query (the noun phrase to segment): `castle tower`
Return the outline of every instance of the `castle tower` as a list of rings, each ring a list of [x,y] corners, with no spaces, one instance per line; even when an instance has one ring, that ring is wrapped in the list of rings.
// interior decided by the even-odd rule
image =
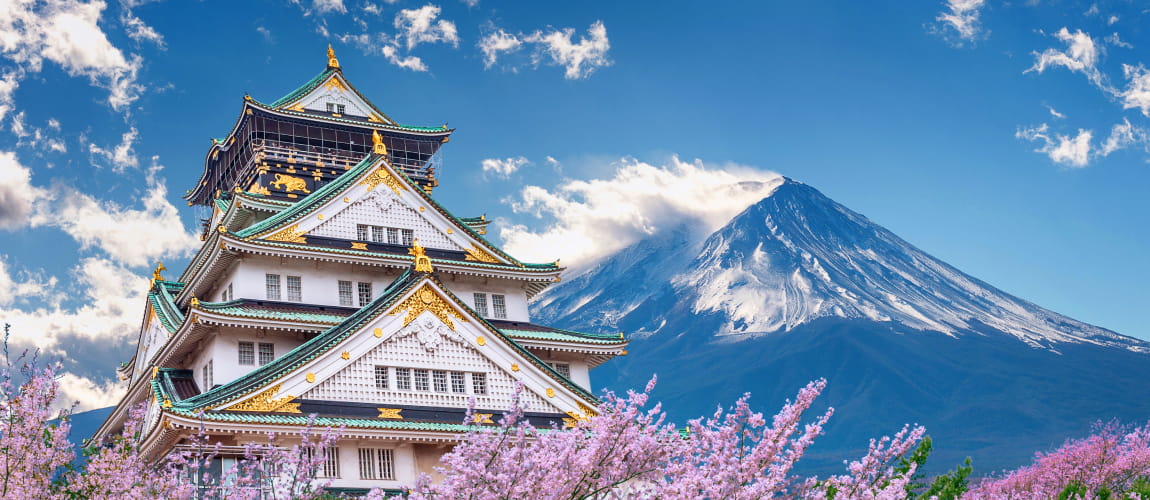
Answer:
[[[399,125],[349,84],[330,46],[324,72],[270,105],[245,95],[238,118],[225,138],[212,140],[199,181],[186,195],[189,205],[206,206],[212,214],[204,223],[203,245],[177,279],[164,279],[158,266],[145,303],[136,354],[119,368],[128,392],[97,432],[97,438],[121,431],[132,407],[147,405],[141,445],[147,456],[157,459],[183,446],[201,427],[224,448],[218,466],[226,471],[250,442],[261,442],[269,431],[291,438],[315,413],[317,426],[344,426],[344,433],[319,472],[337,489],[392,488],[413,483],[420,472],[429,472],[471,426],[489,425],[510,408],[516,383],[523,383],[522,402],[529,420],[539,426],[564,425],[591,413],[598,402],[591,392],[589,370],[627,351],[622,335],[584,334],[532,324],[527,300],[560,278],[557,264],[522,263],[486,239],[486,217],[455,217],[432,198],[440,147],[447,143],[453,129]],[[462,422],[471,399],[477,408],[474,422]]]

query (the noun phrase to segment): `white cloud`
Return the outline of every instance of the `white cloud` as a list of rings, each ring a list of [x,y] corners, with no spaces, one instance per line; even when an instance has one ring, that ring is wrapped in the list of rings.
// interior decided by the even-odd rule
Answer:
[[[481,166],[484,173],[490,173],[505,178],[516,172],[519,168],[530,163],[524,156],[501,159],[495,158],[485,159],[481,161]]]
[[[382,15],[383,10],[380,6],[376,4],[371,2],[366,2],[363,8],[363,11],[368,14],[375,15]]]
[[[265,40],[269,42],[273,41],[272,35],[269,29],[263,26],[256,26],[256,30]]]
[[[1051,106],[1048,105],[1046,106],[1049,112],[1054,118],[1062,119],[1066,118],[1064,114],[1059,112],[1056,110]]]
[[[125,26],[128,36],[138,42],[150,42],[155,44],[162,49],[165,45],[163,36],[153,28],[145,23],[138,17],[132,15],[130,11],[126,11],[121,17],[121,20]]]
[[[459,0],[463,3],[469,7],[472,8],[476,7],[479,3],[480,0]]]
[[[783,180],[776,173],[733,165],[719,166],[707,165],[699,161],[685,162],[674,156],[667,165],[654,165],[628,158],[617,163],[613,179],[570,180],[551,190],[536,186],[526,186],[511,203],[515,212],[554,219],[539,229],[496,221],[506,248],[513,256],[529,261],[551,261],[558,257],[575,267],[586,265],[664,228],[676,226],[685,221],[698,221],[701,230],[713,231],[746,207],[764,198]]]
[[[22,72],[13,70],[5,71],[0,78],[0,121],[6,116],[8,112],[12,110],[14,105],[14,94],[19,85],[20,78],[22,77]]]
[[[343,3],[343,0],[314,0],[312,5],[315,11],[321,14],[336,12],[337,13],[346,13],[347,10]]]
[[[38,206],[32,218],[33,226],[58,226],[86,248],[98,247],[115,261],[130,266],[146,266],[163,257],[184,257],[199,245],[197,234],[185,230],[176,207],[168,202],[166,185],[157,175],[160,167],[154,166],[148,171],[146,179],[147,190],[138,201],[143,205],[142,209],[127,208],[113,202],[101,201],[70,188],[53,189],[51,202]]]
[[[1056,163],[1078,168],[1087,166],[1090,158],[1091,141],[1093,133],[1089,130],[1079,129],[1077,135],[1073,136],[1058,134],[1051,135],[1048,124],[1043,124],[1037,127],[1021,128],[1015,134],[1016,138],[1023,139],[1034,142],[1040,142],[1042,146],[1034,151],[1045,154]]]
[[[1035,152],[1043,153],[1056,163],[1076,168],[1087,167],[1092,160],[1106,157],[1115,152],[1136,145],[1146,145],[1150,140],[1150,134],[1144,129],[1134,126],[1127,119],[1113,126],[1107,138],[1098,146],[1092,145],[1093,131],[1079,128],[1075,135],[1052,133],[1048,124],[1043,124],[1036,127],[1020,128],[1015,134],[1017,138],[1039,143],[1040,147]]]
[[[441,12],[441,7],[429,4],[417,9],[403,9],[395,16],[394,25],[397,30],[396,42],[404,45],[408,51],[423,43],[448,43],[458,47],[459,38],[455,24],[447,20],[437,18]]]
[[[1116,32],[1104,38],[1104,41],[1114,46],[1119,47],[1130,49],[1135,47],[1131,44],[1122,40],[1117,32]]]
[[[419,72],[424,72],[428,69],[419,57],[409,55],[405,57],[399,56],[397,47],[386,45],[381,48],[381,52],[389,62],[399,67]]]
[[[0,319],[13,325],[11,343],[44,349],[52,354],[66,354],[61,340],[69,338],[109,342],[124,342],[136,336],[143,311],[144,295],[147,289],[148,277],[134,274],[129,270],[106,259],[90,257],[82,260],[72,270],[65,289],[61,290],[56,278],[40,282],[56,286],[40,294],[53,297],[60,293],[78,299],[79,306],[72,308],[64,307],[54,300],[40,307],[28,308],[0,305]]]
[[[58,304],[64,299],[63,294],[54,289],[58,282],[57,277],[46,277],[41,273],[34,273],[23,271],[14,276],[9,270],[6,256],[0,254],[0,307],[7,307],[18,303],[25,304],[34,301],[51,304]]]
[[[1122,102],[1124,109],[1130,109],[1137,108],[1142,112],[1144,116],[1150,117],[1150,71],[1140,64],[1136,66],[1128,65],[1123,65],[1124,76],[1130,81],[1125,90],[1117,93]]]
[[[129,58],[113,45],[98,25],[106,4],[99,0],[83,3],[78,0],[49,0],[42,2],[0,2],[0,53],[30,72],[40,72],[44,59],[56,63],[73,76],[87,76],[92,84],[109,90],[108,104],[118,111],[123,110],[137,99],[144,87],[135,82],[142,61],[138,56]]]
[[[1063,67],[1073,72],[1083,73],[1094,85],[1105,90],[1109,89],[1104,76],[1097,68],[1100,53],[1098,45],[1089,35],[1078,29],[1073,33],[1063,26],[1054,36],[1067,44],[1067,49],[1063,51],[1051,48],[1040,53],[1034,52],[1036,59],[1033,66],[1024,71],[1024,73],[1035,72],[1040,74],[1050,67]]]
[[[59,122],[53,119],[48,120],[48,130],[38,127],[25,124],[26,111],[21,111],[12,116],[10,123],[10,130],[18,139],[17,146],[45,150],[57,153],[67,153],[67,146],[63,139],[53,134],[60,132]]]
[[[989,31],[983,30],[980,19],[980,9],[984,7],[986,0],[947,0],[944,5],[947,10],[939,14],[936,18],[937,23],[933,28],[934,32],[950,40],[956,45],[960,45],[964,42],[972,42],[989,35]]]
[[[134,150],[134,144],[138,136],[138,130],[133,127],[122,135],[120,143],[109,150],[101,147],[93,143],[89,145],[89,152],[93,155],[111,163],[115,172],[121,173],[128,168],[133,168],[138,167],[139,163]]]
[[[483,37],[482,37],[478,45],[482,52],[485,68],[490,68],[496,63],[500,54],[514,52],[518,50],[522,47],[523,43],[517,36],[506,32],[501,29],[497,29]]]
[[[17,229],[29,224],[35,203],[45,195],[44,191],[31,185],[31,170],[20,164],[14,152],[0,152],[0,179],[4,180],[0,184],[0,229]]]
[[[102,383],[98,383],[88,378],[65,372],[58,378],[59,388],[57,396],[57,407],[69,408],[73,402],[77,403],[75,410],[79,412],[102,408],[117,404],[123,396],[126,387],[114,380],[106,380]]]
[[[1118,22],[1120,17],[1116,15],[1112,15],[1108,18],[1107,23],[1108,25],[1112,25]]]
[[[609,66],[612,62],[606,57],[610,46],[606,29],[602,21],[595,21],[588,29],[589,37],[581,37],[578,43],[573,43],[574,28],[567,28],[543,33],[539,31],[525,37],[522,41],[536,44],[537,52],[533,59],[536,64],[543,62],[566,67],[565,75],[566,79],[578,79],[587,77],[599,67]]]

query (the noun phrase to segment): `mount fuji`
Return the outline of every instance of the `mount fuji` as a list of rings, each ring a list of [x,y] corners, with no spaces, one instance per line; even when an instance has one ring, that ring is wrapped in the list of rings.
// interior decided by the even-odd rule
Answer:
[[[711,234],[699,236],[696,227],[685,224],[637,242],[542,293],[531,306],[534,320],[566,328],[630,332],[632,353],[595,370],[596,386],[619,390],[641,387],[655,373],[660,377],[654,398],[665,402],[670,416],[680,422],[713,412],[717,404],[729,405],[746,391],[760,410],[771,414],[804,383],[819,377],[829,381],[819,404],[834,406],[837,412],[804,461],[813,469],[842,469],[841,459],[863,455],[869,438],[896,432],[904,422],[925,425],[936,446],[927,471],[940,473],[970,455],[978,472],[987,473],[1029,462],[1034,451],[1057,447],[1065,438],[1085,435],[1098,419],[1144,423],[1150,416],[1150,343],[1077,321],[1003,292],[940,261],[805,184],[784,178],[769,195]]]

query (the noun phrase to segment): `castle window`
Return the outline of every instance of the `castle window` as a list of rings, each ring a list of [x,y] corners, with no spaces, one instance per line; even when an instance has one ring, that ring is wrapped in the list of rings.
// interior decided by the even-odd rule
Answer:
[[[298,276],[286,276],[287,286],[287,301],[300,302],[302,301],[302,291],[301,278]]]
[[[203,390],[205,391],[210,390],[213,386],[213,360],[208,360],[208,362],[203,366],[202,370],[202,374]]]
[[[410,229],[400,229],[402,237],[402,245],[408,247],[412,246],[414,239],[414,231]]]
[[[457,393],[466,393],[465,374],[462,372],[451,372],[451,386],[452,392]]]
[[[401,241],[400,237],[399,228],[387,228],[387,243],[394,245],[399,245]]]
[[[223,292],[222,297],[222,301],[226,302],[234,299],[233,287],[232,283],[229,283]]]
[[[493,294],[491,295],[492,302],[492,318],[505,319],[507,318],[506,310],[505,295]]]
[[[281,292],[280,275],[276,274],[265,274],[266,294],[266,299],[271,300],[281,300]]]
[[[339,460],[338,447],[332,446],[318,450],[322,459],[315,470],[316,478],[331,479],[340,477],[339,470]],[[318,451],[312,448],[303,448],[303,459],[310,462]]]
[[[567,378],[571,378],[570,365],[567,363],[548,363],[557,372]]]
[[[258,352],[260,365],[265,365],[273,361],[275,357],[274,352],[274,343],[260,343]]]
[[[377,366],[374,367],[375,383],[376,388],[382,390],[387,390],[389,385],[388,380],[388,368],[385,366]]]
[[[474,302],[474,306],[477,313],[482,317],[488,317],[487,297],[485,293],[473,293]]]
[[[373,480],[394,480],[395,476],[393,450],[381,448],[358,448],[359,456],[360,479]]]
[[[255,350],[253,342],[239,342],[238,364],[243,365],[254,365],[255,361]]]
[[[430,391],[429,376],[429,371],[427,370],[415,369],[414,374],[415,390],[420,391]]]
[[[342,306],[353,306],[352,285],[352,281],[338,281],[339,304]]]
[[[357,224],[357,240],[368,241],[369,237],[369,227],[371,226],[361,224]]]
[[[396,389],[399,390],[409,391],[412,387],[411,380],[411,370],[408,368],[396,368]]]
[[[362,307],[367,305],[372,299],[372,283],[368,282],[359,282],[358,285],[358,290],[359,306]]]
[[[472,376],[473,393],[479,395],[487,395],[487,386],[486,375],[482,373],[473,373]]]
[[[371,226],[372,237],[372,241],[381,243],[385,241],[384,238],[384,228],[380,226]]]
[[[433,375],[434,388],[435,392],[448,392],[447,372],[443,371],[434,371],[432,375]]]
[[[328,102],[326,105],[326,109],[328,113],[339,114],[343,114],[345,111],[347,105],[343,104]]]

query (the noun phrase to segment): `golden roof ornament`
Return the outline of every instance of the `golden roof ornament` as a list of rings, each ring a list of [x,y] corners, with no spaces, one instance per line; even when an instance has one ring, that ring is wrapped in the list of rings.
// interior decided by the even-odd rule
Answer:
[[[167,269],[161,262],[157,262],[155,268],[153,272],[153,281],[163,281],[164,279],[161,274],[161,273]]]
[[[327,67],[330,69],[336,69],[340,68],[340,64],[331,45],[332,44],[328,44],[327,53]]]
[[[373,147],[373,153],[380,155],[387,155],[387,150],[386,146],[383,142],[382,138],[378,131],[373,129],[372,137]]]
[[[417,239],[415,239],[412,246],[409,250],[409,255],[413,255],[415,258],[415,272],[432,272],[433,268],[429,257],[425,253],[424,248],[419,244]]]

